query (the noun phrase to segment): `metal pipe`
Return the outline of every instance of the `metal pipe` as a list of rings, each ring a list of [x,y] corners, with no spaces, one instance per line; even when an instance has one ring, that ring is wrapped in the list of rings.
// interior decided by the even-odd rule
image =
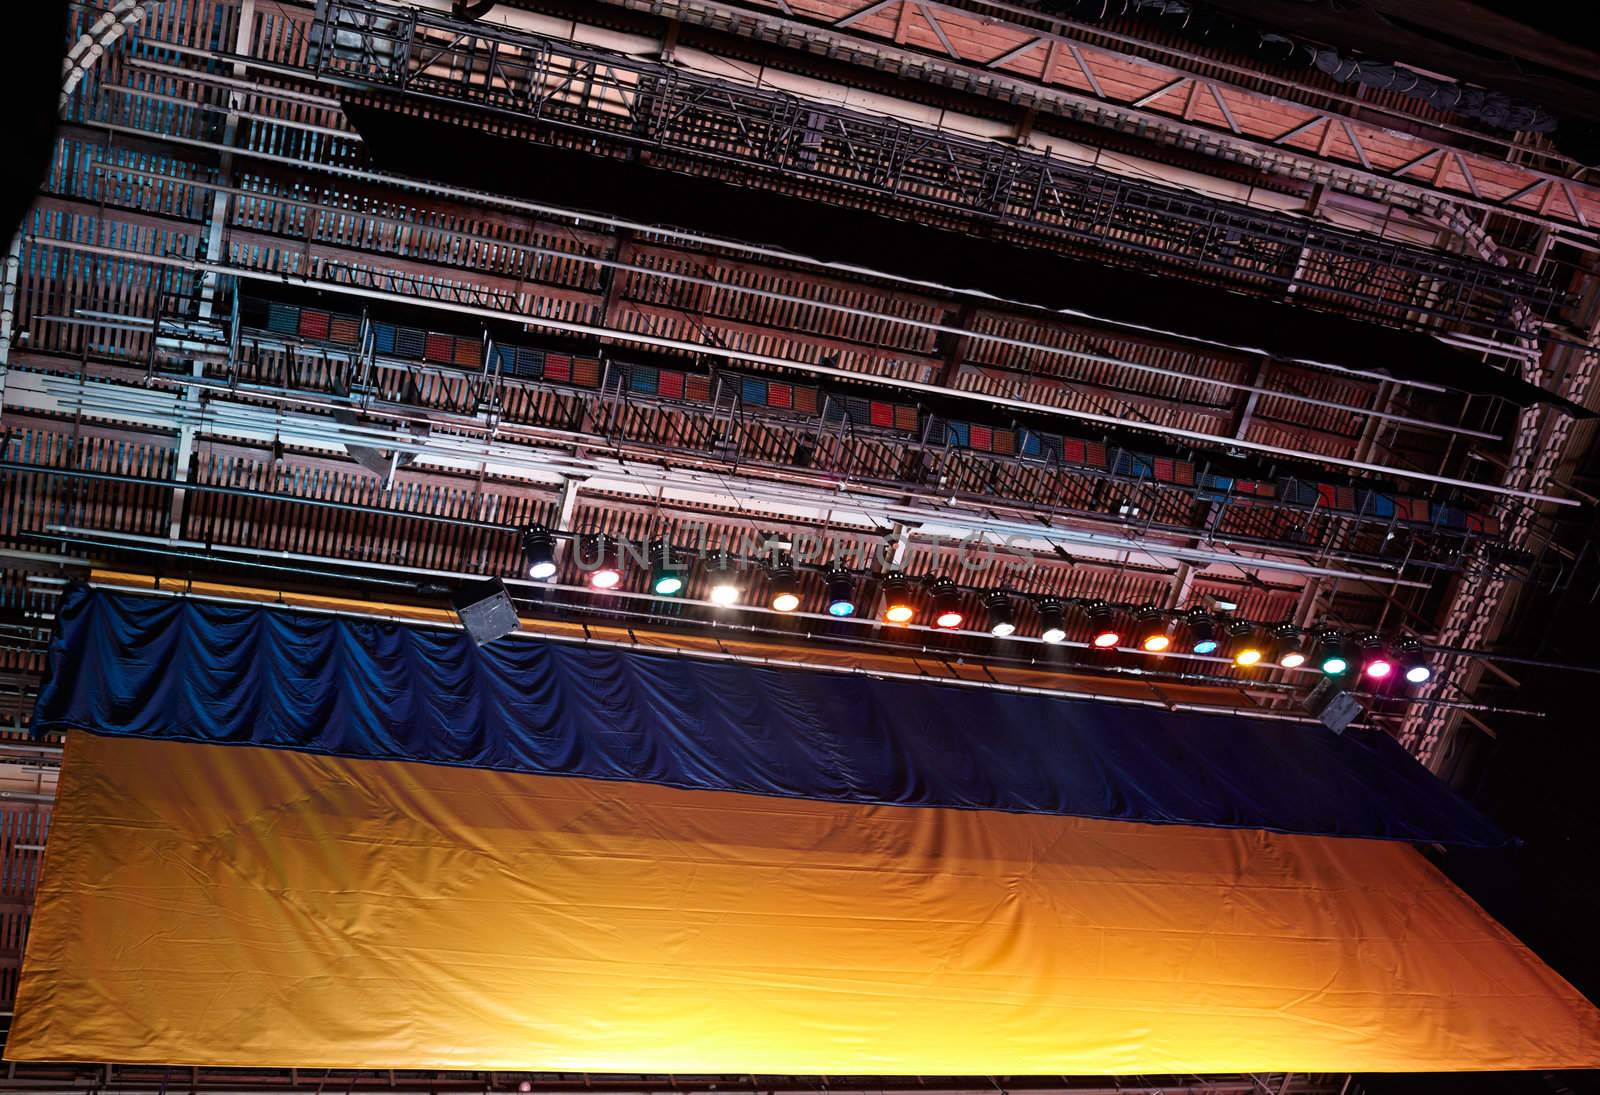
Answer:
[[[25,536],[67,540],[88,545],[136,550],[143,546],[236,554],[279,560],[301,566],[274,566],[204,554],[186,554],[175,550],[163,552],[175,557],[307,574],[302,565],[309,563],[377,570],[458,581],[478,581],[484,574],[428,568],[402,567],[375,561],[348,559],[234,545],[206,543],[50,523],[43,534],[29,533]],[[780,612],[757,604],[723,605],[714,602],[616,589],[596,591],[586,586],[564,585],[510,576],[500,578],[506,585],[537,591],[575,592],[594,596],[746,612],[790,619],[810,619],[837,624],[877,627],[877,620],[861,617],[833,617],[818,613]],[[1134,647],[1116,647],[1115,652],[1158,658],[1232,664],[1230,659],[1180,651],[1153,655]],[[939,628],[909,623],[901,631],[989,639],[987,632]],[[1540,712],[1431,699],[1430,703],[1475,710],[1542,716]],[[1036,637],[1012,635],[1005,642],[1090,650],[1092,645],[1073,640],[1051,645]],[[1417,644],[1421,652],[1458,654],[1475,657],[1496,658],[1487,652]],[[1201,677],[1209,680],[1223,679],[1235,686],[1273,690],[1290,686],[1264,681]],[[1533,664],[1553,669],[1600,673],[1600,668],[1527,659]],[[414,589],[418,583],[363,577],[362,581]],[[1264,666],[1282,674],[1322,675],[1312,667],[1293,669]],[[1372,699],[1411,699],[1366,691],[1352,693]],[[1111,606],[1131,613],[1138,605],[1117,603]],[[314,576],[344,579],[350,576],[323,572]],[[905,652],[905,644],[889,644],[887,648]],[[729,625],[702,620],[695,622],[715,627]],[[922,652],[938,653],[923,646]],[[1101,667],[1079,667],[1097,671]],[[1264,628],[1265,622],[1251,621]]]
[[[323,578],[346,582],[355,581],[411,591],[416,589],[417,582],[305,569],[301,566],[276,565],[245,560],[225,560],[213,554],[195,553],[148,546],[148,544],[167,544],[160,538],[124,534],[122,539],[135,542],[117,542],[93,537],[113,535],[95,530],[77,529],[70,526],[46,526],[52,534],[24,533],[25,538],[106,548],[127,552],[209,563],[224,562],[230,565],[293,575],[302,578]],[[219,545],[204,545],[203,551],[229,550]],[[347,560],[324,560],[331,562],[353,565]],[[309,561],[319,557],[304,556]]]
[[[108,533],[68,526],[50,525],[47,531],[63,539],[73,535],[91,537],[70,541],[93,546],[121,546],[93,536],[134,543],[136,551],[149,544],[155,547],[192,548],[202,552],[221,552],[407,573],[457,581],[477,581],[482,574],[412,567],[403,568],[381,563],[186,541],[168,541],[158,537]],[[834,617],[818,613],[782,613],[758,604],[720,605],[712,602],[615,589],[599,593],[585,586],[561,585],[508,576],[501,579],[506,585],[537,592],[552,591],[711,609],[739,611],[786,619],[807,619],[879,630],[879,620],[861,617]],[[1225,684],[1234,687],[1271,691],[1290,691],[1293,685],[1196,674],[1173,673],[1115,666],[1078,666],[1086,672]],[[950,653],[925,645],[913,648],[909,644],[814,635],[808,632],[802,637],[909,654],[919,653],[943,657]],[[734,624],[712,618],[694,621],[697,625],[746,633],[795,638],[794,633],[752,624]],[[941,629],[925,625],[909,624],[895,629],[899,632],[990,639],[988,632]],[[162,550],[142,552],[229,565],[263,566],[215,555]],[[1072,640],[1050,645],[1039,638],[1015,635],[1005,641],[1039,647],[1094,651],[1090,643]],[[1159,656],[1226,665],[1233,664],[1229,658],[1184,653]],[[986,656],[985,661],[1040,666],[1037,658],[1020,658],[1004,655]],[[608,608],[602,614],[653,620],[651,613]],[[415,589],[417,583],[359,579]],[[1120,647],[1116,652],[1158,657],[1131,647]],[[294,573],[309,573],[289,567],[264,567]],[[562,606],[592,611],[567,600]]]
[[[1254,692],[1293,692],[1294,686],[1286,683],[1246,680],[1203,673],[1170,672],[1132,667],[1079,665],[1070,667],[1089,675],[1126,677],[1231,687]],[[879,640],[815,635],[796,636],[793,632],[752,624],[733,624],[713,619],[700,619],[695,625],[720,630],[790,639],[802,637],[834,645],[857,646],[907,657],[918,655],[946,658],[952,653],[924,645],[916,646]],[[415,589],[415,584],[376,579],[361,575],[342,576],[198,553],[143,546],[114,545],[118,550],[231,567],[277,571],[300,575],[329,577]],[[602,595],[609,597],[631,597],[635,599],[720,609],[738,608],[787,619],[806,618],[878,629],[878,620],[833,617],[810,613],[781,613],[758,606],[722,606],[706,602],[612,590]],[[985,654],[985,663],[1047,669],[1056,669],[1033,657],[1015,657],[1002,654]],[[659,621],[653,613],[614,609],[592,610],[564,601],[561,606],[613,617]],[[509,585],[572,592],[593,593],[585,587],[551,585],[504,576],[501,580]],[[923,625],[907,625],[903,630],[983,638],[991,638],[986,633],[945,631]],[[479,579],[481,575],[411,568],[412,572],[466,581]],[[103,541],[58,535],[52,538],[88,546],[110,546]],[[393,570],[391,566],[325,558],[326,562]],[[1066,641],[1053,645],[1065,649],[1094,650],[1088,642]],[[1184,659],[1231,664],[1228,659],[1189,654],[1176,656]],[[1005,642],[1029,643],[1049,648],[1041,639],[1012,635]],[[249,549],[232,549],[265,556],[276,553]],[[1131,648],[1118,648],[1121,653],[1145,653]],[[228,550],[225,546],[209,545],[208,551]],[[424,626],[427,621],[412,621]],[[61,533],[74,531],[63,527]],[[160,538],[139,538],[154,541]]]
[[[1502,663],[1557,670],[1565,672],[1577,672],[1595,675],[1600,675],[1600,666],[1583,664],[1558,662],[1545,659],[1472,649],[1458,646],[1434,646],[1424,645],[1422,649],[1443,654],[1460,655],[1478,659],[1492,663]]]
[[[467,1072],[424,1081],[406,1080],[394,1084],[378,1080],[358,1080],[337,1070],[309,1069],[301,1083],[243,1085],[225,1082],[195,1083],[184,1069],[181,1095],[318,1095],[336,1089],[344,1095],[372,1092],[376,1095],[554,1095],[1004,1095],[1007,1091],[1023,1095],[1250,1095],[1255,1087],[1244,1081],[1197,1081],[1188,1078],[1172,1083],[1131,1082],[1112,1086],[1028,1086],[1009,1079],[1003,1089],[993,1086],[900,1086],[885,1084],[869,1087],[836,1086],[831,1082],[804,1085],[763,1077],[758,1085],[744,1075],[717,1079],[666,1077],[654,1083],[643,1077],[633,1085],[618,1077],[604,1077],[605,1082],[569,1083],[550,1082],[533,1073],[497,1071],[490,1080]],[[159,1080],[106,1082],[102,1075],[91,1088],[72,1081],[0,1079],[0,1091],[92,1092],[96,1095],[162,1095],[175,1089],[177,1081],[164,1085]],[[1295,1095],[1335,1095],[1335,1085],[1298,1087]],[[525,1088],[507,1077],[532,1076],[531,1087]]]
[[[211,554],[185,554],[170,550],[175,557],[248,565],[222,556],[233,555],[279,560],[287,564],[319,564],[380,571],[464,582],[482,580],[483,574],[432,568],[402,567],[380,562],[208,542],[192,541],[60,524],[47,524],[44,533],[28,533],[23,535],[62,540],[88,545],[136,550],[146,547],[181,549]],[[613,589],[598,593],[584,586],[562,585],[505,575],[501,580],[507,585],[537,591],[552,590],[716,609],[729,609],[787,618],[808,618],[851,626],[878,627],[880,622],[866,617],[836,617],[807,613],[784,613],[754,604],[726,606],[711,602]],[[940,629],[909,623],[903,631],[988,638],[988,633]],[[362,577],[363,581],[415,589],[417,581],[399,581]],[[303,574],[314,573],[288,565],[248,564],[257,567]],[[1227,658],[1185,654],[1186,659],[1231,664]],[[1028,644],[1043,644],[1043,640],[1014,634],[1006,641]],[[1089,644],[1064,640],[1061,647],[1089,649]],[[346,575],[319,571],[313,576],[342,578]],[[1118,648],[1124,652],[1145,654],[1133,648]],[[904,650],[904,644],[895,644],[893,649]],[[1118,606],[1132,611],[1135,606]]]
[[[874,384],[927,395],[968,400],[1049,417],[1062,417],[1120,430],[1151,433],[1224,448],[1233,448],[1497,495],[1567,506],[1582,505],[1574,499],[1298,450],[1176,427],[1130,421],[1121,417],[986,394],[959,391],[925,383],[888,377],[868,377],[843,369],[718,346],[512,312],[314,279],[288,272],[256,271],[224,264],[129,251],[91,243],[34,236],[29,238],[39,245],[145,263],[227,274],[240,278],[333,291],[351,295],[552,330],[750,362],[826,377]]]
[[[59,758],[63,751],[61,747],[35,744],[31,743],[6,741],[0,743],[0,752],[12,753]],[[6,727],[5,730],[20,729],[26,729]]]

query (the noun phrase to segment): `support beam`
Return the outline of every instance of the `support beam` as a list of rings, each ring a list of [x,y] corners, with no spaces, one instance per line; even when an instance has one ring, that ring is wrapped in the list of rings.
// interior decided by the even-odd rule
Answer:
[[[605,338],[616,341],[783,368],[805,374],[859,381],[860,375],[844,369],[701,342],[655,336],[462,303],[447,299],[418,297],[388,289],[373,289],[346,283],[328,283],[298,275],[213,264],[198,264],[182,259],[138,253],[80,241],[42,238],[38,242],[66,250],[99,254],[159,265],[212,269],[243,279],[329,289],[351,296],[414,305],[468,316],[514,322],[555,332]],[[1577,499],[1428,473],[1396,465],[1382,465],[1216,435],[1186,428],[1131,421],[1125,417],[975,392],[954,392],[938,385],[889,377],[874,377],[872,382],[909,393],[951,396],[1027,413],[1088,423],[1106,428],[1150,433],[1199,444],[1235,448],[1397,478],[1455,487],[1470,491],[1566,506],[1581,505]]]

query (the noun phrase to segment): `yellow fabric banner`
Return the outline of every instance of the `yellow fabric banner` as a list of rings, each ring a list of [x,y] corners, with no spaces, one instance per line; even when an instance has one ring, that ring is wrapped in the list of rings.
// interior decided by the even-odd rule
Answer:
[[[71,738],[10,1042],[9,1057],[209,1065],[571,1070],[597,1072],[977,1075],[1496,1069],[1600,1066],[1600,1014],[1407,846],[1378,842],[937,809],[858,806],[230,747],[76,735]]]

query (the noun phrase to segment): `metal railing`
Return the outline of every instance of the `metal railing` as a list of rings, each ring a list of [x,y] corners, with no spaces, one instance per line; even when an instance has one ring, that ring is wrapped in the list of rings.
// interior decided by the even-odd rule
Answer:
[[[1566,300],[1554,286],[1525,272],[1461,255],[1385,240],[1291,215],[1271,213],[1073,163],[1030,149],[962,136],[550,38],[369,0],[322,0],[310,33],[309,67],[322,79],[485,108],[533,123],[712,166],[750,170],[852,193],[860,200],[909,204],[1143,258],[1155,257],[1179,269],[1229,277],[1262,291],[1317,306],[1359,311],[1414,325],[1446,321],[1497,334],[1518,334],[1529,318],[1549,319]]]

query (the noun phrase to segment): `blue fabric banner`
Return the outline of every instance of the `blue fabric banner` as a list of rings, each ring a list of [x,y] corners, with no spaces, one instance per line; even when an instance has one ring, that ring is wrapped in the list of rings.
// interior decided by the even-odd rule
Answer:
[[[393,759],[856,803],[950,807],[1482,846],[1509,843],[1507,837],[1380,732],[1331,733],[1315,725],[1182,713],[970,688],[513,639],[478,649],[463,632],[325,615],[77,588],[65,597],[34,724],[38,732],[75,728],[111,735],[286,748],[353,758]]]

